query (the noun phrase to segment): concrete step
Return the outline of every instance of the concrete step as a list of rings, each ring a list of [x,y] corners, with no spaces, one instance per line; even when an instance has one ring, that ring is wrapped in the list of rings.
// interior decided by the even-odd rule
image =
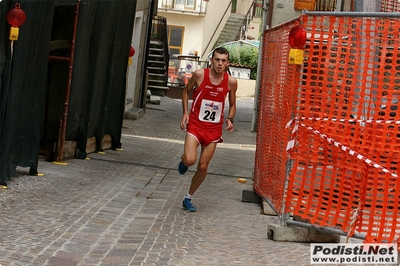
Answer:
[[[152,94],[149,98],[148,102],[150,103],[159,105],[161,103],[161,99],[160,96],[153,95]]]
[[[268,224],[267,235],[268,239],[271,239],[278,242],[292,242],[315,243],[340,243],[340,235],[328,232],[323,232],[319,230],[315,229],[311,229],[303,227],[291,226],[285,226],[278,224]]]
[[[239,31],[241,27],[241,25],[245,17],[242,15],[235,14],[231,14],[222,31],[219,37],[215,43],[215,47],[227,42],[234,41],[236,36]]]
[[[166,79],[164,80],[148,80],[148,86],[165,86],[167,85],[167,81]]]
[[[164,60],[165,58],[164,54],[149,54],[149,58],[152,58],[149,60],[153,59],[160,59]],[[158,60],[154,60],[156,61]]]
[[[166,92],[170,89],[166,86],[160,86],[152,85],[148,85],[148,90],[152,91],[151,92],[151,95],[160,96],[164,96],[168,93]]]
[[[125,119],[132,120],[137,120],[143,117],[144,111],[142,108],[130,108],[129,110],[125,111],[124,116]]]
[[[157,81],[159,80],[168,79],[167,75],[164,73],[162,74],[158,73],[150,72],[148,73],[149,77],[149,81],[152,80],[157,80]]]
[[[148,62],[148,66],[155,67],[165,67],[166,63],[164,62],[164,58],[162,58],[162,60],[159,58],[155,58],[159,60],[149,60]]]
[[[148,72],[151,73],[162,74],[166,75],[167,71],[165,67],[164,66],[162,67],[157,67],[149,66],[151,67],[147,67]]]
[[[163,53],[164,51],[165,50],[161,47],[150,47],[149,50],[151,52],[159,52]]]
[[[161,47],[165,44],[162,43],[164,42],[158,41],[151,40],[150,43],[150,47]]]

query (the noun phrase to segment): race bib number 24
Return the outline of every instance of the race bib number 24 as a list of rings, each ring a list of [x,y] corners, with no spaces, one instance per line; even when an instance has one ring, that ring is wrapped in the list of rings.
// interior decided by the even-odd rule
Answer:
[[[220,121],[222,109],[222,103],[203,99],[201,105],[199,116],[200,121],[207,122],[215,123],[219,123]]]

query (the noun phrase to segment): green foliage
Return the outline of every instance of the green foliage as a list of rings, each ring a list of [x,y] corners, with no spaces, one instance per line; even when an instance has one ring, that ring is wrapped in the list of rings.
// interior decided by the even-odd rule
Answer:
[[[251,68],[250,78],[252,79],[256,79],[258,60],[258,49],[254,47],[248,46],[242,46],[240,47],[234,48],[230,47],[226,47],[230,54],[230,61],[232,65],[240,65],[246,67]]]
[[[227,48],[227,49],[229,52],[230,59],[230,63],[235,65],[236,64],[240,64],[240,54],[238,49],[231,49]]]
[[[159,34],[157,33],[151,33],[150,39],[153,40],[159,40]]]

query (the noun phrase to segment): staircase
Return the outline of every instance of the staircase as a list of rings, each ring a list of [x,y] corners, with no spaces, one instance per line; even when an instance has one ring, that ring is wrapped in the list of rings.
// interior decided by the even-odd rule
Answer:
[[[236,37],[245,18],[245,16],[243,15],[232,13],[229,18],[224,27],[221,33],[214,46],[215,47],[217,47],[223,44],[228,42],[235,41]]]
[[[150,41],[148,60],[147,64],[148,80],[148,90],[150,90],[152,95],[161,96],[165,96],[169,88],[167,86],[168,75],[166,58],[169,58],[165,54],[164,43],[161,41],[155,40]]]

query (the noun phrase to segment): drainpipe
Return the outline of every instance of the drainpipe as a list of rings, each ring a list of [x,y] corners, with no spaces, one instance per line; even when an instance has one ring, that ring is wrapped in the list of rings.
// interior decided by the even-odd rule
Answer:
[[[258,57],[257,74],[256,84],[253,109],[252,126],[252,130],[253,132],[257,131],[258,109],[258,104],[260,83],[262,66],[262,54],[263,42],[264,30],[270,28],[271,26],[272,19],[272,15],[274,0],[264,0],[263,3],[262,29],[262,35],[260,40]]]
[[[273,11],[274,4],[274,0],[264,0],[265,4],[265,6],[268,6],[268,14],[266,20],[267,18],[266,26],[267,28],[271,28],[272,23]]]
[[[80,0],[78,0],[75,11],[73,30],[70,54],[68,70],[68,79],[65,98],[63,116],[60,125],[58,144],[57,146],[58,148],[56,161],[53,163],[67,165],[67,163],[62,163],[64,151],[65,137],[67,121],[69,105],[71,87],[72,79],[72,75],[74,60],[76,38],[78,19],[79,10],[80,6]]]

